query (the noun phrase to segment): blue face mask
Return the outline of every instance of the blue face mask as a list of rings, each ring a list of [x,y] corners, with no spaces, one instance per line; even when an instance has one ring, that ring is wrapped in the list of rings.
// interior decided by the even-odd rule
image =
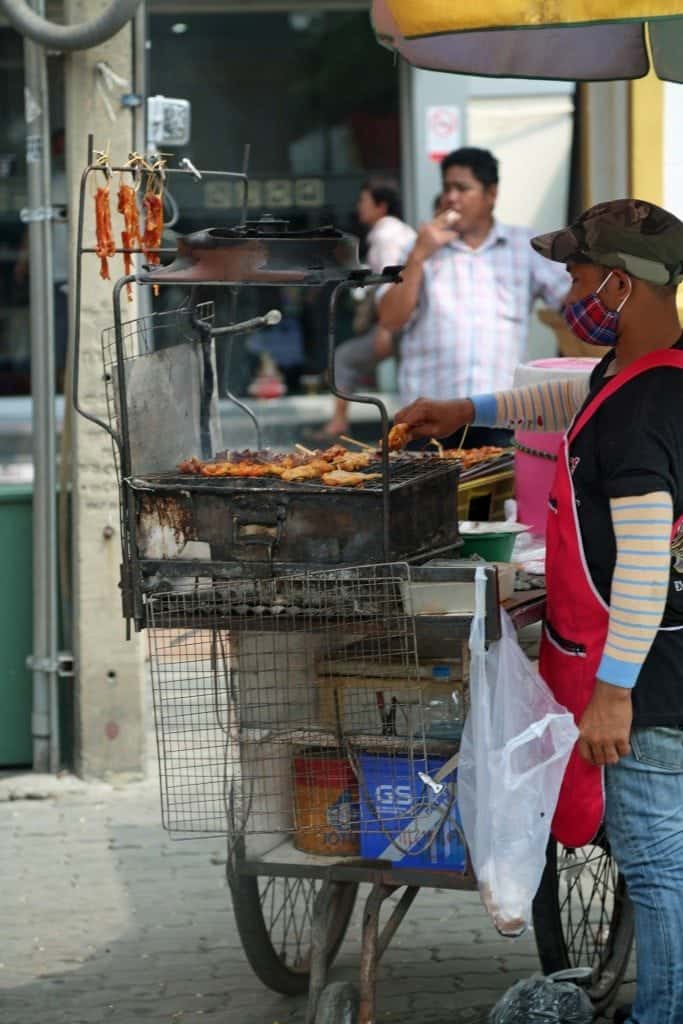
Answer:
[[[630,297],[633,286],[629,278],[629,292],[615,311],[609,311],[598,295],[614,272],[610,272],[597,289],[578,301],[564,306],[563,313],[565,320],[576,337],[588,344],[613,347],[617,344],[619,314]]]

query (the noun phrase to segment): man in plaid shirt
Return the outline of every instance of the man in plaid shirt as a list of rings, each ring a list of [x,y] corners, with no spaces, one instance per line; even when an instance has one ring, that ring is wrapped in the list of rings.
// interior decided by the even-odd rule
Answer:
[[[448,398],[454,394],[485,394],[511,387],[515,366],[524,361],[531,308],[536,298],[559,309],[571,284],[565,269],[544,259],[530,247],[531,230],[502,224],[493,218],[498,184],[498,161],[489,151],[468,146],[448,154],[441,163],[443,187],[442,212],[420,228],[416,242],[405,250],[400,262],[405,264],[402,282],[379,290],[379,316],[381,324],[393,332],[401,330],[399,388],[402,402],[408,404],[425,393],[434,398]],[[470,430],[469,445],[503,442],[484,427]]]

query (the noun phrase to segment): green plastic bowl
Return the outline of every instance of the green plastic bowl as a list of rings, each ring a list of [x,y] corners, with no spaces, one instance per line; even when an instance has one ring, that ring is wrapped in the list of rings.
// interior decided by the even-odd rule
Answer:
[[[488,561],[509,562],[513,551],[516,534],[512,533],[481,533],[476,535],[462,537],[463,543],[460,554],[463,558],[476,553]]]
[[[462,556],[476,554],[490,562],[510,562],[517,534],[527,531],[528,527],[522,524],[503,522],[478,522],[462,521],[460,525],[460,533],[463,544],[461,551]]]

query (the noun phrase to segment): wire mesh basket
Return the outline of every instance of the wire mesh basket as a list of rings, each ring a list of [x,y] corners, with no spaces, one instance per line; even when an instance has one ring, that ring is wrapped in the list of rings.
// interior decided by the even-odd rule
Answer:
[[[434,728],[433,712],[454,706],[454,694],[463,704],[464,663],[435,666],[418,663],[415,626],[410,599],[410,567],[394,563],[266,579],[215,583],[204,588],[156,595],[150,599],[150,653],[165,828],[175,833],[227,833],[232,839],[251,835],[290,836],[298,850],[317,855],[355,855],[440,860],[460,837],[455,800],[455,770],[458,735]],[[182,627],[189,619],[206,623],[192,630]]]

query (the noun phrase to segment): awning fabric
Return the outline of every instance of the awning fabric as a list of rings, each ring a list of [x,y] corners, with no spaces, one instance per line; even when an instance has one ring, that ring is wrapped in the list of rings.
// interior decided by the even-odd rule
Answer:
[[[487,76],[597,81],[641,78],[651,69],[645,37],[648,32],[654,70],[661,79],[683,83],[683,0],[525,0],[492,0],[476,4],[453,0],[374,0],[372,8],[373,25],[379,42],[401,54],[412,65],[426,69]]]

